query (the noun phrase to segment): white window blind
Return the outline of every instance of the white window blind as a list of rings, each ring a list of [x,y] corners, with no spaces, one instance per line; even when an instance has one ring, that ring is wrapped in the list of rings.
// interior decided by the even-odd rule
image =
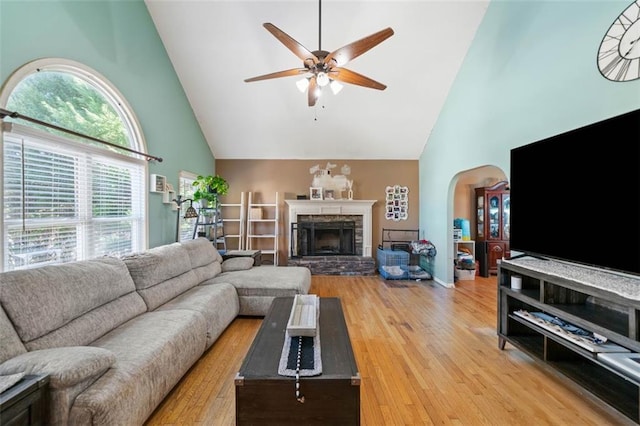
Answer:
[[[4,210],[3,231],[4,237],[3,258],[4,270],[22,269],[49,263],[59,263],[92,258],[104,255],[119,255],[142,250],[144,245],[144,230],[146,178],[144,160],[95,147],[45,132],[12,123],[6,123],[3,138],[3,190]]]

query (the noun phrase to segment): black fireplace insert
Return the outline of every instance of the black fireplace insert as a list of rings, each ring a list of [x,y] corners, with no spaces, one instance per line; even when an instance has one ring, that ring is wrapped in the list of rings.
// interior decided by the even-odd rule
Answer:
[[[330,222],[300,222],[292,224],[292,235],[296,235],[297,249],[297,253],[292,253],[293,256],[317,256],[340,255],[355,255],[355,243],[356,225],[354,221],[332,221]]]

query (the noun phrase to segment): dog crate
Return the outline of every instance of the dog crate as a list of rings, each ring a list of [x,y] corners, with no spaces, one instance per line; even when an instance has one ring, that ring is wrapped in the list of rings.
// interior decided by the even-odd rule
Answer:
[[[378,266],[404,266],[408,265],[410,260],[410,256],[408,252],[400,250],[383,249],[378,248],[377,253],[377,258]]]
[[[409,263],[410,255],[406,251],[378,248],[377,253],[377,257],[378,271],[384,279],[407,279],[408,277],[407,267]]]
[[[436,254],[435,246],[428,241],[418,239],[419,234],[418,230],[384,228],[382,231],[382,239],[377,252],[377,260],[378,270],[381,276],[386,279],[432,279],[434,258]]]

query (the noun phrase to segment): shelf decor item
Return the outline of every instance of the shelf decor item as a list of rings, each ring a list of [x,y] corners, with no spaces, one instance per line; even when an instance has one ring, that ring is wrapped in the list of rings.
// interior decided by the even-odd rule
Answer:
[[[151,174],[150,177],[150,192],[160,193],[164,193],[166,190],[166,177],[161,175],[155,174]]]
[[[352,180],[347,180],[348,195],[348,199],[351,200],[353,200],[353,180],[351,179]],[[346,165],[345,167],[347,167]]]
[[[321,187],[310,187],[310,199],[313,200],[322,200],[323,198],[323,188]]]
[[[315,336],[317,328],[317,310],[319,302],[317,295],[313,294],[302,295],[301,293],[294,296],[294,300],[287,325],[287,331],[290,336]]]
[[[213,175],[203,176],[199,175],[192,184],[195,189],[193,196],[194,201],[204,201],[204,205],[201,207],[214,207],[217,205],[219,197],[227,194],[229,189],[229,185],[227,181],[218,175],[212,176]]]

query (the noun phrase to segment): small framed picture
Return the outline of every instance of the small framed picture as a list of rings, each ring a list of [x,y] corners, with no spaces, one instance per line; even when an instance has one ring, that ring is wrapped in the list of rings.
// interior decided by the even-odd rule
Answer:
[[[321,187],[310,187],[310,199],[313,200],[323,200],[323,188]]]
[[[334,190],[325,190],[324,193],[324,199],[327,200],[333,200],[334,198]]]

